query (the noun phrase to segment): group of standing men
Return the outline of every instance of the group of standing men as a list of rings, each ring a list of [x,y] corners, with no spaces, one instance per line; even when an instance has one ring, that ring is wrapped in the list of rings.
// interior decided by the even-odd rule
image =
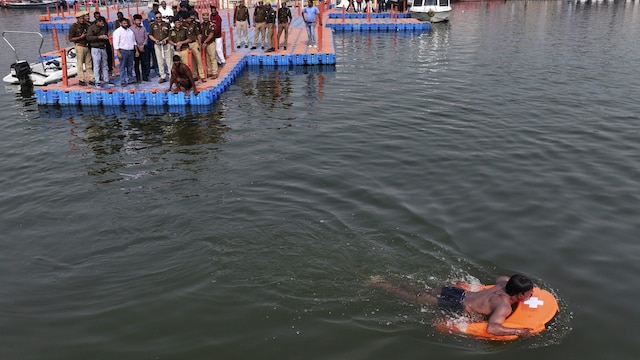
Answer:
[[[255,50],[259,47],[266,52],[271,52],[275,51],[275,42],[277,41],[280,47],[287,51],[290,24],[293,20],[291,11],[287,5],[287,0],[281,0],[281,6],[275,11],[269,0],[258,0],[253,11],[253,24],[255,28],[253,43],[250,50]],[[237,4],[234,10],[233,21],[233,25],[236,30],[238,42],[237,47],[238,49],[242,47],[249,48],[248,32],[251,27],[251,21],[249,9],[246,5],[244,0],[240,0]],[[318,8],[313,4],[313,0],[308,0],[308,6],[302,10],[302,14],[308,36],[307,46],[317,48],[317,43],[315,35],[315,26],[320,12]],[[277,22],[277,37],[275,36],[276,20]],[[284,43],[280,41],[284,32]]]
[[[206,82],[207,77],[218,78],[218,66],[225,66],[226,62],[223,49],[222,28],[222,20],[215,5],[210,5],[210,13],[204,12],[202,16],[202,22],[198,22],[198,14],[193,8],[193,4],[182,0],[179,11],[177,4],[169,8],[164,0],[158,8],[154,7],[156,20],[151,24],[149,37],[155,44],[156,58],[164,60],[170,72],[173,67],[174,59],[180,58],[181,65],[192,64],[193,81],[199,81]],[[204,48],[206,67],[206,73],[200,50]],[[166,81],[165,75],[160,68],[161,83]],[[170,88],[175,84],[170,83]]]
[[[207,77],[218,78],[218,66],[226,66],[222,38],[222,20],[214,5],[210,5],[210,13],[203,13],[203,23],[198,22],[198,14],[189,2],[183,1],[177,11],[177,5],[170,7],[163,1],[159,4],[155,1],[148,19],[152,20],[148,30],[143,26],[141,14],[133,15],[133,24],[119,12],[114,23],[113,42],[109,42],[109,30],[105,18],[98,12],[94,13],[94,22],[89,21],[89,12],[83,11],[76,13],[77,21],[69,29],[69,41],[74,43],[77,57],[79,85],[84,86],[88,84],[97,86],[114,85],[111,80],[113,53],[119,58],[120,86],[149,81],[150,69],[154,67],[160,78],[158,82],[163,83],[167,81],[167,75],[170,74],[170,90],[177,84],[193,85],[195,91],[195,81],[206,82]],[[252,50],[257,49],[258,45],[264,50],[266,41],[266,52],[275,51],[275,39],[274,34],[277,20],[277,42],[284,35],[283,50],[287,49],[289,31],[292,15],[285,0],[281,1],[281,6],[276,12],[268,1],[259,0],[253,11],[255,31]],[[234,11],[233,23],[238,35],[238,48],[242,47],[249,48],[248,31],[251,26],[249,11],[244,0],[240,0]],[[308,6],[303,9],[302,13],[308,36],[307,46],[317,47],[315,36],[315,24],[319,11],[313,4],[313,0],[308,0]],[[192,63],[189,75],[183,71],[176,74],[176,82],[172,78],[175,58],[182,64],[179,69],[185,70],[186,64]],[[200,47],[204,47],[206,70],[200,54]],[[180,77],[190,77],[186,83]]]
[[[284,34],[284,43],[280,46],[285,50],[287,49],[289,29],[292,19],[292,15],[290,10],[287,6],[286,0],[281,0],[281,6],[276,12],[272,7],[269,1],[264,2],[259,0],[253,12],[255,30],[253,44],[250,50],[255,50],[259,45],[264,51],[265,47],[265,40],[267,44],[265,52],[270,52],[275,51],[274,40],[279,43],[283,32]],[[234,11],[233,23],[237,33],[238,43],[237,48],[241,48],[243,44],[245,48],[249,48],[248,30],[251,26],[249,12],[244,0],[240,0]],[[307,29],[308,39],[307,43],[309,47],[317,47],[317,43],[315,37],[315,24],[317,16],[319,12],[318,8],[313,5],[313,0],[308,0],[308,6],[302,12],[305,23]],[[276,41],[274,38],[276,19],[278,28]]]
[[[143,26],[141,14],[133,15],[133,28],[120,11],[114,23],[113,42],[109,42],[109,31],[107,22],[98,12],[94,12],[95,22],[89,21],[89,12],[83,11],[76,13],[76,21],[69,29],[69,41],[74,43],[77,57],[79,85],[84,86],[88,84],[100,87],[107,85],[115,85],[111,80],[113,53],[119,58],[120,86],[149,81],[150,69],[154,67],[160,78],[158,83],[165,83],[173,68],[174,54],[178,56],[183,64],[189,64],[189,50],[192,57],[193,73],[198,75],[191,81],[206,80],[205,71],[200,53],[200,47],[204,45],[208,76],[216,79],[219,65],[224,66],[226,63],[222,46],[222,21],[215,6],[210,5],[211,13],[203,13],[203,23],[197,22],[198,15],[188,2],[181,3],[181,10],[175,14],[163,0],[161,4],[154,3],[149,18],[151,22],[148,30]]]
[[[120,63],[120,78],[122,86],[143,81],[149,81],[150,59],[147,48],[148,33],[142,25],[142,15],[134,15],[134,26],[130,29],[130,22],[119,11],[118,18],[114,24],[116,28],[113,32],[113,45],[109,39],[109,29],[105,18],[98,12],[94,12],[94,22],[90,21],[88,12],[82,11],[76,13],[76,21],[69,29],[69,41],[75,43],[75,50],[78,64],[77,73],[79,85],[84,86],[88,84],[100,87],[107,85],[114,85],[111,80],[111,73],[113,69],[113,53],[118,56]],[[136,76],[133,75],[134,67]]]
[[[292,15],[290,10],[287,6],[286,0],[281,0],[281,6],[276,12],[273,8],[268,0],[265,2],[259,0],[253,11],[253,21],[255,29],[253,43],[251,50],[255,50],[259,47],[267,52],[275,51],[275,41],[279,42],[284,32],[284,43],[280,46],[285,50],[287,49],[289,29],[292,19]],[[249,47],[248,31],[251,26],[251,22],[249,12],[244,0],[240,0],[234,11],[233,24],[237,33],[238,43],[237,48],[245,47]],[[315,30],[314,26],[319,10],[313,5],[313,1],[309,0],[308,7],[303,10],[303,15],[308,32],[308,47],[317,47],[315,39]],[[277,41],[274,37],[276,23],[277,19]]]

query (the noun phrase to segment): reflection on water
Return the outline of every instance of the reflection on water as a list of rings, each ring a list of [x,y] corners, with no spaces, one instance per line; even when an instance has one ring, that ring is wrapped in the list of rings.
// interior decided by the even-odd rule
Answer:
[[[70,135],[69,144],[81,157],[94,159],[87,166],[89,175],[100,177],[100,182],[110,182],[161,174],[172,169],[161,164],[169,158],[194,172],[198,172],[199,164],[208,160],[209,155],[217,150],[202,146],[225,142],[225,135],[233,128],[225,118],[230,115],[225,110],[225,102],[234,101],[233,95],[227,97],[223,96],[223,100],[209,106],[171,106],[157,107],[135,106],[110,107],[100,106],[38,106],[42,118],[65,119],[70,126],[68,131]],[[251,69],[241,75],[234,85],[241,95],[239,109],[258,120],[270,112],[281,110],[289,111],[296,101],[303,101],[310,112],[324,96],[324,73],[335,72],[335,66],[309,66],[292,68],[263,68]],[[295,76],[304,79],[301,93],[293,89]],[[294,119],[289,115],[286,120]]]
[[[39,109],[42,115],[66,119],[69,125],[70,145],[72,150],[77,151],[85,158],[94,159],[87,166],[89,175],[101,177],[102,181],[110,182],[130,178],[130,175],[123,176],[122,169],[138,174],[138,168],[141,174],[156,174],[169,170],[161,163],[173,154],[190,157],[189,164],[204,159],[201,153],[204,148],[190,149],[189,147],[220,143],[224,141],[224,135],[230,128],[221,121],[220,111],[199,112],[195,109],[181,108],[181,112],[149,113],[147,108],[129,106],[125,108],[85,107],[45,107]]]

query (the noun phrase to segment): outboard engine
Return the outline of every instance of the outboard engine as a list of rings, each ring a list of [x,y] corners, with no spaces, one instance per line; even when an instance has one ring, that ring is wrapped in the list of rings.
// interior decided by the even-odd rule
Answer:
[[[30,74],[32,73],[30,65],[25,60],[19,61],[11,65],[11,74],[15,76],[19,79],[22,94],[30,96],[33,92],[33,83],[31,79]]]
[[[31,72],[32,73],[30,65],[25,61],[19,61],[11,65],[11,73],[19,79],[21,86],[28,83],[32,84],[30,76]]]

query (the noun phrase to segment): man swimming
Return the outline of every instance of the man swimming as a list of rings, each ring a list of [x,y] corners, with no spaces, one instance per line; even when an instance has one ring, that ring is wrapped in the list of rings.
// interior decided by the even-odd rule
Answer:
[[[505,320],[513,312],[512,305],[529,298],[533,292],[533,281],[522,275],[516,274],[510,277],[503,276],[496,279],[495,286],[475,292],[452,286],[446,286],[428,291],[422,291],[411,285],[405,284],[395,285],[378,276],[372,277],[369,286],[378,288],[395,295],[407,301],[419,304],[426,304],[437,306],[441,309],[453,313],[475,315],[479,314],[488,317],[487,332],[494,335],[515,335],[525,337],[530,336],[530,328],[509,328],[502,325]]]

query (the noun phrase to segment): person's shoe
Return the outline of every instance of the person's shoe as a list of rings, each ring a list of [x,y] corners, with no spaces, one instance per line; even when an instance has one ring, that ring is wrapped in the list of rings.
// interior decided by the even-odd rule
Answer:
[[[206,78],[202,78],[201,82],[202,80],[202,83],[205,83],[207,81]]]
[[[275,48],[270,48],[265,51],[266,52],[271,52],[275,51]]]
[[[121,85],[121,87],[126,87],[127,85],[127,83],[126,82],[122,82]]]
[[[218,74],[213,74],[209,76],[211,77],[209,78],[216,79],[218,78]]]
[[[81,86],[85,86],[88,84],[83,80],[79,80],[78,85]]]
[[[237,45],[237,49],[240,49],[241,47],[241,45]]]
[[[115,83],[114,83],[110,81],[107,83],[106,84],[107,87],[111,87],[115,86]]]
[[[245,48],[248,48],[248,45],[245,45]]]
[[[161,78],[158,82],[159,83],[165,83],[167,80],[165,78]]]
[[[222,67],[226,66],[226,62],[223,62],[218,65],[221,67]]]
[[[287,50],[287,47],[285,46],[282,48],[285,50]]]
[[[314,44],[312,47],[314,48],[318,48],[318,46]]]
[[[143,80],[145,82],[149,82],[150,81],[148,77],[144,77]]]
[[[101,83],[97,82],[93,85],[97,88],[102,88],[103,86]]]
[[[264,50],[264,46],[262,46],[261,49]]]
[[[90,80],[88,83],[91,85],[95,85],[97,83],[93,80]]]
[[[313,45],[309,44],[308,47],[311,48],[312,46]]]
[[[251,50],[255,50],[256,48],[256,46],[252,46],[251,49]]]

